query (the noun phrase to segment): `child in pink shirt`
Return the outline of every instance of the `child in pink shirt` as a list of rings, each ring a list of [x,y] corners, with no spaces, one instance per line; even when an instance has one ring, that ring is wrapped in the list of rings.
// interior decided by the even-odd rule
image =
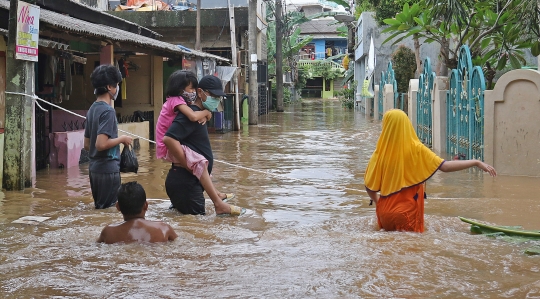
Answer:
[[[179,112],[187,116],[190,121],[197,122],[203,125],[211,118],[212,114],[209,110],[198,111],[194,111],[188,106],[196,99],[196,90],[198,83],[196,75],[189,71],[181,70],[173,73],[169,78],[167,84],[167,98],[165,103],[164,103],[156,124],[155,136],[156,140],[156,155],[158,159],[162,159],[174,163],[178,163],[168,152],[167,148],[163,142],[163,138],[168,129]],[[198,179],[202,182],[207,180],[201,180],[201,177],[208,174],[207,170],[208,162],[205,157],[190,149],[189,147],[182,145],[185,154],[188,167]],[[235,194],[225,194],[215,190],[222,200],[231,199]],[[215,189],[213,185],[207,186]]]

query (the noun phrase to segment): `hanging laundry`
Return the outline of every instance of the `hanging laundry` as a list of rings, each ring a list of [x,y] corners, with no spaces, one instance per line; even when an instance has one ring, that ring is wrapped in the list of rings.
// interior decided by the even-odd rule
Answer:
[[[124,77],[122,80],[121,97],[121,99],[124,100],[128,99],[127,98],[127,89],[126,80]]]

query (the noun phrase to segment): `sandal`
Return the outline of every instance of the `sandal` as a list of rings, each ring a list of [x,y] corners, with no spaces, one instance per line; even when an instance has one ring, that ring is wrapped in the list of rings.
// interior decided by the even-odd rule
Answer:
[[[227,217],[238,216],[242,215],[246,213],[246,209],[244,208],[232,205],[230,205],[231,211],[230,213],[219,214],[216,216],[223,217]]]

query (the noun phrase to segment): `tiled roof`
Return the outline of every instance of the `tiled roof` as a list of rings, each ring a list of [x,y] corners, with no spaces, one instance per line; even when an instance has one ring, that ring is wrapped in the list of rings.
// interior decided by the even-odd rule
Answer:
[[[68,32],[74,32],[87,37],[94,37],[98,39],[105,39],[128,44],[178,55],[190,55],[224,61],[229,61],[228,59],[218,56],[199,51],[182,49],[175,45],[165,42],[136,34],[105,25],[97,24],[92,23],[57,13],[44,9],[40,9],[40,22],[46,23],[50,26],[56,27]],[[6,0],[0,0],[0,9],[5,9],[9,10],[10,2]]]

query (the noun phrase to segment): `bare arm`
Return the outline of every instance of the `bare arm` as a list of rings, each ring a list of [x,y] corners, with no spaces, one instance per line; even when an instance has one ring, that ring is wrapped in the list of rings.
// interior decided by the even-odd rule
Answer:
[[[168,240],[171,241],[175,240],[178,237],[176,233],[170,225],[168,225]]]
[[[98,151],[101,151],[109,149],[113,147],[122,143],[127,146],[129,146],[132,142],[132,137],[125,135],[123,135],[117,138],[109,138],[109,136],[105,134],[99,134],[97,137],[95,146]]]
[[[84,149],[87,151],[89,151],[90,145],[90,139],[88,138],[84,138]]]
[[[98,243],[101,243],[105,242],[105,236],[104,238],[106,228],[104,228],[101,233],[97,240]]]
[[[460,160],[446,161],[438,168],[444,172],[453,172],[462,170],[470,168],[475,166],[490,174],[492,176],[496,176],[496,170],[492,166],[485,163],[481,161],[473,159],[474,160]]]
[[[188,117],[189,120],[193,122],[198,122],[204,124],[208,119],[209,121],[208,115],[210,114],[211,116],[211,112],[207,110],[199,111],[194,111],[187,105],[177,105],[176,108],[178,111]]]
[[[379,194],[377,192],[370,190],[366,188],[366,190],[371,200],[372,201],[376,203],[374,204],[377,204],[379,198]],[[371,206],[371,201],[370,203]]]
[[[184,151],[179,141],[173,138],[166,136],[162,139],[169,152],[179,163],[182,167],[189,170],[187,166],[187,163]]]

